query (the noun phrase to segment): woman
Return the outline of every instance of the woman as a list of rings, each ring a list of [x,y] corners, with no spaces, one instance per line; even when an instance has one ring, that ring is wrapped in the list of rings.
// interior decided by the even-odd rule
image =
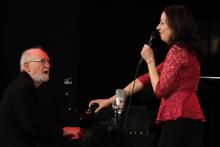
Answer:
[[[203,147],[203,126],[205,119],[203,112],[196,94],[197,92],[200,76],[200,66],[198,58],[199,44],[198,46],[199,41],[197,25],[189,9],[181,5],[172,5],[165,8],[162,12],[159,25],[156,28],[159,32],[162,41],[166,42],[169,47],[169,50],[164,61],[156,67],[154,55],[152,48],[146,44],[142,47],[141,55],[147,64],[148,70],[149,72],[139,77],[135,81],[135,85],[133,91],[135,93],[150,85],[152,86],[157,98],[161,100],[157,117],[156,122],[162,124],[161,135],[158,142],[158,147]],[[89,107],[96,102],[100,105],[96,110],[96,112],[114,102],[116,96],[113,96],[107,99],[99,99],[93,100],[89,103]],[[132,89],[134,82],[134,80],[123,89],[126,91],[127,96],[131,95]]]

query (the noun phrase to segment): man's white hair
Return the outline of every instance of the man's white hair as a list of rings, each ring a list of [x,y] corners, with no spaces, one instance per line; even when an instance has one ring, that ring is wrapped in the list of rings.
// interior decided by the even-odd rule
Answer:
[[[34,47],[36,48],[30,48],[23,51],[21,55],[20,62],[20,70],[21,72],[24,71],[24,64],[29,61],[32,60],[33,60],[33,55],[32,51],[35,50],[40,50],[44,51],[43,48],[39,47]]]

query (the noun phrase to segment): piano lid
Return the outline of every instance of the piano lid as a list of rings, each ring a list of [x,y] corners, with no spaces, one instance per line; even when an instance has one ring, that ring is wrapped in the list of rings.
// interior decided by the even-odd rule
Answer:
[[[199,90],[201,92],[210,92],[219,93],[220,91],[220,77],[216,76],[202,76],[200,77]]]
[[[200,79],[204,80],[202,79],[207,80],[220,80],[220,77],[212,76],[200,76]]]

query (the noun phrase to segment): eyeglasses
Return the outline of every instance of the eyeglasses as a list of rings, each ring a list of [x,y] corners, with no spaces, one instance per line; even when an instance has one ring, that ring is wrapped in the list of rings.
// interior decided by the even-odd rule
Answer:
[[[51,61],[46,59],[40,59],[38,60],[30,60],[27,62],[39,62],[45,64],[47,63],[51,65]]]

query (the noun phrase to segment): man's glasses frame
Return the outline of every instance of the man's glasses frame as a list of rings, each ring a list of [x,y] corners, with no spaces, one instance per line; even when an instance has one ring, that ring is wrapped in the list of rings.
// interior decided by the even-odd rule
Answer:
[[[51,65],[51,61],[46,59],[42,59],[36,60],[38,59],[34,60],[35,59],[27,61],[28,62],[39,62],[45,64],[47,63]]]

